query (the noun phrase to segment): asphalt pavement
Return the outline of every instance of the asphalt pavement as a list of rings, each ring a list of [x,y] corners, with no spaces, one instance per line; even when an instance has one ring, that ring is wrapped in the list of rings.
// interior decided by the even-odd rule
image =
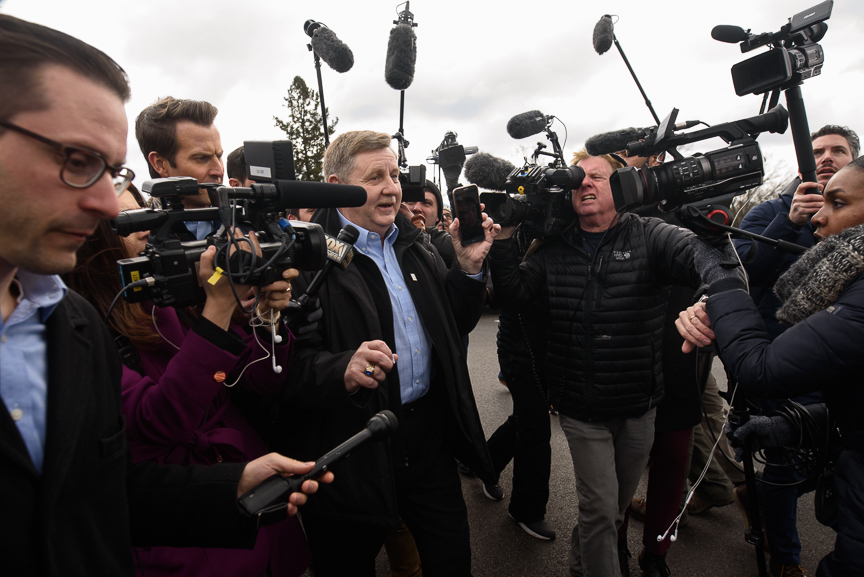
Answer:
[[[505,492],[504,500],[496,503],[484,496],[479,479],[462,477],[463,493],[468,507],[472,550],[472,570],[475,577],[567,576],[567,557],[571,532],[577,516],[577,501],[572,463],[566,441],[556,416],[552,416],[552,465],[549,501],[546,518],[558,535],[555,541],[540,541],[526,534],[506,515],[512,480],[512,463],[502,473],[500,482]],[[681,529],[667,556],[667,561],[673,576],[758,576],[755,548],[744,541],[744,521],[733,503],[725,507],[712,509],[698,516],[690,516],[689,524]],[[468,361],[475,395],[487,439],[512,411],[512,403],[508,390],[497,381],[498,365],[496,351],[497,313],[487,310],[470,337]],[[834,532],[814,519],[812,493],[799,499],[798,527],[802,545],[802,563],[812,576],[820,559],[833,548]],[[628,540],[633,557],[630,563],[631,575],[642,575],[635,558],[642,547],[643,523],[631,519]],[[382,577],[390,575],[385,552],[381,551],[377,565],[377,574]],[[725,388],[725,376],[718,361],[714,370],[722,389]],[[645,475],[635,496],[645,496]]]

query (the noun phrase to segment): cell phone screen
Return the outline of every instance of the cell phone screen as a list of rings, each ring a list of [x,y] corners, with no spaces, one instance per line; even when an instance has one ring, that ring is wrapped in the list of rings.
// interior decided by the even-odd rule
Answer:
[[[485,237],[482,225],[482,219],[479,196],[479,190],[475,184],[454,189],[451,194],[451,203],[455,209],[455,217],[459,219],[460,233],[460,238],[462,246],[482,241]]]

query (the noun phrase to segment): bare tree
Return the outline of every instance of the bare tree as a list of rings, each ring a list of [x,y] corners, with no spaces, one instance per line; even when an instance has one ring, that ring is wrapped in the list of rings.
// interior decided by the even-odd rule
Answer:
[[[769,156],[765,156],[764,161],[766,172],[763,182],[759,187],[752,189],[745,194],[739,196],[734,199],[731,207],[735,216],[733,226],[738,227],[744,217],[752,208],[761,203],[778,197],[795,176],[794,172],[790,170],[784,160],[773,164]]]

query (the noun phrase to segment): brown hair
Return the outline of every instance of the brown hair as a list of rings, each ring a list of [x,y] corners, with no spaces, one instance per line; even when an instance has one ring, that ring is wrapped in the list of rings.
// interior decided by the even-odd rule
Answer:
[[[347,183],[354,168],[356,155],[365,152],[380,150],[386,148],[392,151],[390,147],[392,138],[389,134],[371,131],[351,131],[339,135],[328,147],[324,155],[322,164],[325,181],[332,175],[336,175],[342,183]]]
[[[174,98],[168,95],[144,109],[138,116],[135,123],[135,134],[141,150],[147,162],[151,178],[159,178],[160,176],[149,162],[149,154],[154,151],[174,165],[178,148],[176,125],[177,121],[187,121],[206,128],[212,125],[218,112],[217,108],[208,102]]]
[[[77,264],[73,271],[63,276],[63,280],[70,288],[83,296],[104,316],[113,300],[122,288],[116,261],[128,257],[125,246],[119,236],[111,230],[108,220],[101,220],[95,232],[76,252]],[[155,350],[163,340],[154,330],[151,318],[139,303],[130,304],[121,296],[109,319],[105,319],[106,324],[116,333],[127,337],[134,347],[145,350]],[[141,207],[146,206],[141,195],[131,183],[129,189]]]
[[[845,126],[833,125],[826,125],[811,134],[811,142],[820,137],[828,135],[838,135],[846,139],[850,149],[851,155],[853,159],[858,158],[860,150],[860,141],[858,135],[852,130]]]
[[[227,156],[226,167],[228,178],[233,178],[239,180],[241,183],[245,181],[247,177],[247,167],[245,159],[245,151],[244,146],[241,145]]]
[[[116,62],[101,51],[80,40],[56,30],[0,13],[0,118],[9,119],[22,112],[42,110],[48,106],[48,102],[41,90],[41,73],[44,67],[51,65],[63,66],[109,89],[125,102],[129,99],[130,91],[126,73]]]

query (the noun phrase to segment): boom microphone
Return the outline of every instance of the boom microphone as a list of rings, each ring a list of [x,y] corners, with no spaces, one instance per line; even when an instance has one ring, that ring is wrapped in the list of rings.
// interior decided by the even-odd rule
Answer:
[[[270,477],[237,499],[238,504],[248,517],[264,513],[269,507],[284,505],[291,493],[300,492],[303,482],[310,479],[317,479],[329,470],[331,466],[349,456],[351,452],[369,442],[382,440],[398,429],[398,420],[390,410],[383,410],[372,417],[367,423],[364,429],[317,460],[312,470],[299,477],[283,477],[277,474]]]
[[[508,122],[507,127],[507,131],[510,136],[515,139],[521,139],[543,132],[546,128],[551,118],[544,115],[539,111],[535,110],[514,116]]]
[[[311,45],[315,53],[334,70],[341,73],[347,72],[353,67],[354,59],[352,51],[341,41],[337,38],[334,32],[325,25],[310,19],[304,25],[304,32],[311,37]]]
[[[347,223],[334,240],[330,235],[326,236],[327,252],[328,259],[324,266],[316,275],[308,286],[304,294],[297,299],[299,306],[305,306],[308,301],[316,295],[321,286],[337,263],[345,270],[353,257],[353,245],[359,237],[359,230]]]
[[[513,164],[506,160],[482,152],[476,154],[465,162],[464,170],[466,180],[482,188],[489,190],[504,191],[506,181],[509,175],[516,168]]]
[[[613,23],[610,15],[604,15],[595,26],[593,33],[593,45],[596,52],[601,55],[610,49],[614,41]]]
[[[391,31],[389,40],[385,66],[385,78],[387,83],[396,90],[405,90],[411,85],[415,71],[416,53],[416,35],[411,26],[406,24],[398,24]]]

